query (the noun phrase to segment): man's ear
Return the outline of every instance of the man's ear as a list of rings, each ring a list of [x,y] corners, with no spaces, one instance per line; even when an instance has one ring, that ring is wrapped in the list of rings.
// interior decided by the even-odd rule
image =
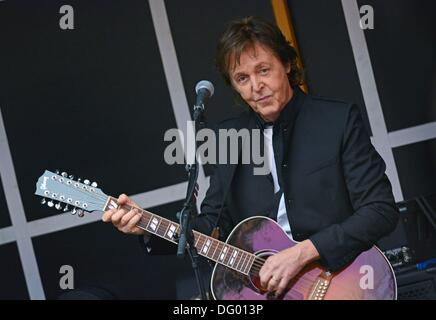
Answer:
[[[286,72],[288,75],[291,71],[291,65],[292,64],[288,63],[285,65]]]

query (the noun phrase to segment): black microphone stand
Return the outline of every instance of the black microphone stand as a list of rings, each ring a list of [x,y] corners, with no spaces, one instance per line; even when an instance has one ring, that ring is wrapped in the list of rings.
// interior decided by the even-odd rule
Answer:
[[[178,244],[177,257],[184,258],[186,250],[189,255],[195,275],[200,294],[202,300],[207,300],[206,292],[198,263],[199,256],[195,247],[194,241],[194,237],[192,229],[192,222],[198,214],[196,205],[198,169],[198,164],[196,156],[197,146],[197,141],[195,141],[195,146],[194,163],[185,165],[189,178],[187,192],[184,204],[182,210],[178,214],[180,222],[180,233],[178,239]],[[195,137],[198,130],[204,127],[205,124],[203,115],[204,105],[198,105],[194,106],[194,125]]]

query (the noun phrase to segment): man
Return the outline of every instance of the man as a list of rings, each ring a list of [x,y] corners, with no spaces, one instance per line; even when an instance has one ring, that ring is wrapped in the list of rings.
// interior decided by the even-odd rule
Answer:
[[[290,281],[304,266],[313,261],[318,261],[330,271],[337,271],[351,262],[362,252],[368,249],[383,236],[393,231],[398,219],[390,184],[386,176],[384,163],[371,144],[362,122],[358,109],[355,105],[307,96],[297,88],[300,78],[296,63],[296,54],[277,27],[259,18],[249,17],[232,22],[221,37],[217,49],[217,67],[225,80],[250,108],[240,116],[222,123],[221,128],[273,129],[273,136],[266,136],[267,149],[271,150],[271,174],[266,176],[255,176],[251,165],[240,165],[219,164],[215,167],[205,199],[202,204],[202,214],[195,220],[195,229],[209,235],[219,216],[220,238],[225,239],[234,226],[245,218],[256,215],[266,215],[276,220],[287,234],[299,243],[268,258],[259,273],[262,286],[280,296]],[[141,217],[137,212],[122,209],[104,212],[103,221],[112,223],[122,232],[141,235],[145,232],[135,226]],[[124,194],[118,200],[120,204],[133,203]],[[150,242],[153,247],[153,236]]]

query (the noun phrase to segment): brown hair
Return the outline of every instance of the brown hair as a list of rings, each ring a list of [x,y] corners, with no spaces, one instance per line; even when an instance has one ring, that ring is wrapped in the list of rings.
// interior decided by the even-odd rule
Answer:
[[[301,71],[297,68],[297,55],[295,50],[286,39],[277,26],[259,17],[251,16],[231,21],[222,35],[219,40],[216,51],[216,67],[228,85],[231,85],[229,71],[230,65],[230,57],[234,54],[235,61],[239,62],[240,56],[246,48],[252,46],[257,42],[271,49],[274,54],[279,58],[284,65],[291,64],[291,70],[288,76],[289,82],[291,86],[298,85],[301,83],[302,79]]]

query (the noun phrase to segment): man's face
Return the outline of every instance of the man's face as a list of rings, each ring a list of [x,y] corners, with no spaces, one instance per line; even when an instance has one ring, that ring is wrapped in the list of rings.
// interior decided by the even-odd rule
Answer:
[[[290,71],[290,65],[283,65],[281,61],[274,55],[271,49],[256,42],[254,46],[246,48],[241,54],[239,64],[235,60],[234,54],[230,58],[230,69],[229,73],[231,81],[233,87],[250,106],[255,111],[267,122],[274,121],[278,118],[282,110],[292,97],[293,91],[288,80],[287,75]]]

